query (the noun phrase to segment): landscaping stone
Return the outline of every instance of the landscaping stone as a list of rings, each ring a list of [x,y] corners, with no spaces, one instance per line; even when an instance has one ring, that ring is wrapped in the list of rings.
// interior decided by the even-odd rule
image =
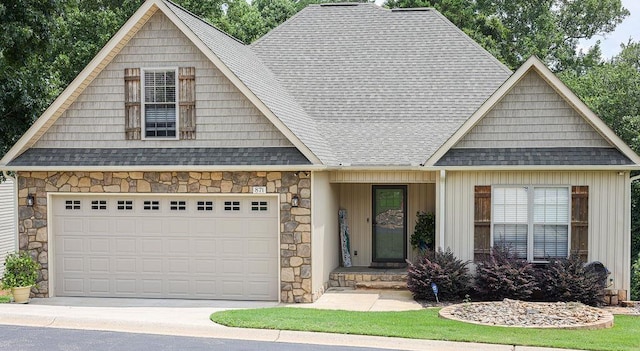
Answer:
[[[443,308],[439,314],[444,318],[451,319],[478,324],[520,327],[545,328],[586,329],[592,329],[607,328],[613,326],[613,317],[611,313],[602,309],[589,306],[576,302],[530,302],[507,299],[502,301],[467,303],[457,304]]]

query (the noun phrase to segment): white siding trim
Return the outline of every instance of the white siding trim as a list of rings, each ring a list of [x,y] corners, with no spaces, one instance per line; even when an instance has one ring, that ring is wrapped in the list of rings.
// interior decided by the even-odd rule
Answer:
[[[17,224],[16,226],[17,218],[17,194],[16,192],[17,184],[16,180],[6,176],[6,181],[0,184],[0,277],[3,277],[4,267],[4,262],[7,254],[17,250]]]

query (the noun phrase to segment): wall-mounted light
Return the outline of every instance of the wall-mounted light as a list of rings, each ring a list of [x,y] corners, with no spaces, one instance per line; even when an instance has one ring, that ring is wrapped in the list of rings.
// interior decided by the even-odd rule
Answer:
[[[294,207],[298,207],[299,205],[299,199],[298,195],[293,195],[293,196],[291,200],[291,206]]]
[[[35,200],[35,196],[32,194],[28,194],[26,201],[27,205],[27,206],[32,207],[34,206]]]

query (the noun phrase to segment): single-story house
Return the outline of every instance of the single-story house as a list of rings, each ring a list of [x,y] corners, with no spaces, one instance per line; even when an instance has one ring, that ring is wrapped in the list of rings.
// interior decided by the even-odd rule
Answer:
[[[17,172],[19,248],[34,251],[43,267],[34,296],[83,296],[313,301],[325,291],[331,273],[340,263],[338,212],[346,209],[350,236],[351,263],[356,267],[387,267],[414,257],[409,241],[419,210],[436,214],[436,247],[450,248],[463,261],[486,254],[494,242],[512,245],[520,256],[536,263],[576,251],[589,261],[601,261],[610,270],[614,289],[630,288],[630,171],[639,169],[640,158],[535,56],[513,72],[433,9],[390,10],[361,3],[311,5],[251,45],[245,45],[168,0],[147,0],[0,161],[0,170]]]

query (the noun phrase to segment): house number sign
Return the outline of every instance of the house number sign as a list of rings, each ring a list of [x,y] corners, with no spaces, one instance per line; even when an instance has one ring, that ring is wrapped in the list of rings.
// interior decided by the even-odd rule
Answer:
[[[256,186],[252,187],[252,192],[255,194],[265,194],[267,193],[266,188],[265,186]]]

